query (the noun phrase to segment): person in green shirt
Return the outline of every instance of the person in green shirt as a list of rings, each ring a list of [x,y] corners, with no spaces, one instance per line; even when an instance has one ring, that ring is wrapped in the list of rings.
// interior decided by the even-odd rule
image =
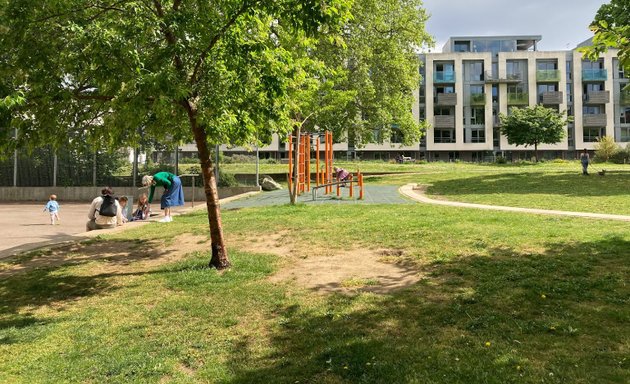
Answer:
[[[159,172],[153,175],[145,175],[142,179],[143,186],[150,187],[150,192],[148,200],[149,204],[151,204],[154,194],[156,186],[163,186],[165,190],[161,198],[161,207],[164,211],[164,217],[161,222],[172,222],[171,207],[184,205],[184,196],[181,181],[179,177],[169,172]]]

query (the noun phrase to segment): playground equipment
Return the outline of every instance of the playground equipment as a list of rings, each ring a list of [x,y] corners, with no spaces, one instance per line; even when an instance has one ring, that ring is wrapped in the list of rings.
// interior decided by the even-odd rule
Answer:
[[[297,192],[298,196],[309,190],[312,191],[313,200],[317,199],[317,191],[322,187],[326,195],[333,193],[334,187],[336,187],[336,197],[342,197],[341,187],[348,185],[349,197],[354,198],[354,186],[359,187],[359,199],[364,199],[364,191],[363,176],[359,170],[354,174],[350,174],[348,178],[344,180],[338,180],[333,168],[333,137],[332,132],[325,131],[323,135],[304,133],[297,137],[290,135],[288,139],[288,153],[289,159],[288,186],[291,191],[296,182]],[[315,185],[311,188],[311,179],[312,175],[311,168],[311,159],[312,143],[315,139]],[[324,154],[323,164],[320,168],[321,143],[323,138],[324,145]],[[297,167],[297,178],[294,173],[294,166]],[[296,160],[294,151],[298,151]]]

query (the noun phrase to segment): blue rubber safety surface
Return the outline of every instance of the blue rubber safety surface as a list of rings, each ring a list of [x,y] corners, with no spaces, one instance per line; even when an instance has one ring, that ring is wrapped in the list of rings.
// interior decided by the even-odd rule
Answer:
[[[298,202],[308,205],[313,204],[414,204],[414,201],[405,197],[398,192],[398,186],[364,186],[364,200],[358,200],[358,188],[354,189],[355,197],[351,199],[349,196],[348,188],[341,188],[341,198],[336,198],[336,192],[333,188],[333,194],[324,196],[323,189],[319,189],[317,200],[313,201],[311,192],[305,193],[298,198]],[[287,189],[260,193],[250,197],[232,201],[221,206],[222,210],[289,204],[289,193]]]

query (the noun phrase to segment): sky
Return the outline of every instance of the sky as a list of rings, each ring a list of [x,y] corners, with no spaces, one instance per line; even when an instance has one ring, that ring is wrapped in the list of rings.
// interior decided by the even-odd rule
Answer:
[[[424,0],[424,7],[431,16],[426,25],[427,32],[435,38],[436,42],[434,52],[440,52],[443,46],[450,36],[522,35],[543,35],[537,49],[546,51],[574,49],[579,43],[593,36],[588,27],[601,5],[610,2],[602,0]]]

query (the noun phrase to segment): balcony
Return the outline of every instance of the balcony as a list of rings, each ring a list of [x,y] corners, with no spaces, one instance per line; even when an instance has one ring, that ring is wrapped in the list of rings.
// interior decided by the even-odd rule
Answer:
[[[620,105],[630,105],[630,91],[622,91],[620,95]]]
[[[438,93],[436,98],[435,99],[435,104],[438,106],[455,106],[457,103],[457,94],[455,93]]]
[[[470,97],[470,104],[471,106],[484,105],[486,104],[486,95],[484,94],[471,94]]]
[[[537,70],[536,75],[537,81],[540,82],[559,82],[560,80],[560,70]]]
[[[507,101],[508,105],[529,105],[529,94],[527,93],[508,93],[507,96]]]
[[[487,83],[496,84],[500,83],[515,84],[522,82],[522,74],[520,73],[507,74],[506,76],[502,77],[498,76],[498,74],[491,73],[490,71],[485,71],[485,82]]]
[[[563,96],[563,92],[559,91],[556,91],[552,92],[543,92],[541,95],[541,101],[543,105],[557,105],[562,104]]]
[[[610,99],[610,92],[608,91],[591,91],[584,95],[584,103],[587,104],[604,104],[609,103]]]
[[[606,126],[606,122],[607,118],[606,114],[586,114],[584,115],[583,116],[583,126],[586,127],[602,127]]]
[[[435,121],[435,128],[455,128],[455,116],[447,115],[436,115],[435,117],[434,115]]]
[[[582,72],[582,81],[603,81],[607,80],[607,70],[605,69],[583,69]]]
[[[439,72],[435,72],[434,75],[434,83],[455,83],[456,76],[454,71],[441,71]]]

